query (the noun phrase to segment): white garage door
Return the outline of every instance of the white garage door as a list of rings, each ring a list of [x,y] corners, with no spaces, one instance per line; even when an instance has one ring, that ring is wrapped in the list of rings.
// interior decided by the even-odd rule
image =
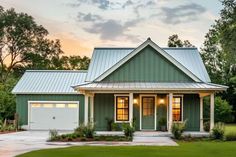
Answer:
[[[79,103],[77,102],[29,102],[29,128],[32,130],[47,130],[51,129],[62,130],[72,130],[79,126]]]

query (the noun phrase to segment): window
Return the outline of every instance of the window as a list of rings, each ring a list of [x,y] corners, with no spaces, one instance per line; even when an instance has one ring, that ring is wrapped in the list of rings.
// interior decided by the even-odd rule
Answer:
[[[36,108],[41,107],[41,104],[38,104],[34,103],[36,104],[31,104],[32,109],[33,108]]]
[[[53,106],[53,104],[43,104],[43,107],[46,108],[52,108]]]
[[[154,115],[154,97],[144,97],[142,98],[143,106],[142,104],[143,110],[142,108],[143,112],[143,116],[150,116]]]
[[[68,108],[78,108],[78,104],[68,104]]]
[[[173,117],[173,121],[182,121],[182,97],[180,96],[174,96],[173,98],[172,109]]]
[[[56,108],[65,108],[65,104],[56,104]]]
[[[127,96],[116,96],[116,121],[129,121],[129,97]]]

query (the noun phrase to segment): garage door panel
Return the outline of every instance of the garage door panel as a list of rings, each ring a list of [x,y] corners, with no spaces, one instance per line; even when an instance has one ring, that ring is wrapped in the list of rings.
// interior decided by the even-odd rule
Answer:
[[[49,105],[41,104],[41,106],[39,107],[32,107],[32,105],[30,105],[31,109],[30,118],[30,129],[35,130],[47,130],[51,129],[64,130],[72,130],[78,126],[79,125],[78,121],[79,123],[79,110],[78,105],[74,105],[78,108],[68,108],[68,106],[67,104],[63,105],[59,105],[55,104],[54,103],[52,107]]]

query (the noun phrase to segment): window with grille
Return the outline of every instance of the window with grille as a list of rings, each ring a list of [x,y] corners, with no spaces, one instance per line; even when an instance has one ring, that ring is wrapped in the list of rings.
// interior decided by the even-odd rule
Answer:
[[[129,121],[129,96],[116,96],[116,121]]]
[[[180,96],[174,96],[173,99],[172,107],[173,121],[181,121],[182,119],[182,97]]]

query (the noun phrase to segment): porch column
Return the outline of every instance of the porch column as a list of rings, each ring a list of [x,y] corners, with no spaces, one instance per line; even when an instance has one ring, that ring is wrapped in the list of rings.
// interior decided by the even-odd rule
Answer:
[[[84,125],[87,125],[88,123],[88,100],[89,96],[86,94],[85,93],[84,107]]]
[[[129,105],[130,103],[129,110],[129,114],[130,112],[129,117],[130,125],[134,125],[132,124],[133,122],[133,93],[129,93]]]
[[[90,98],[90,121],[93,125],[94,121],[94,94],[92,94]]]
[[[173,93],[169,93],[169,102],[168,100],[169,104],[168,106],[169,106],[168,110],[169,108],[168,122],[169,120],[168,125],[168,132],[171,132],[172,122],[173,121],[172,118],[172,105]]]
[[[214,93],[211,93],[210,98],[210,130],[212,130],[214,126]]]
[[[200,96],[200,131],[203,132],[204,131],[203,126],[203,98],[204,97]]]

